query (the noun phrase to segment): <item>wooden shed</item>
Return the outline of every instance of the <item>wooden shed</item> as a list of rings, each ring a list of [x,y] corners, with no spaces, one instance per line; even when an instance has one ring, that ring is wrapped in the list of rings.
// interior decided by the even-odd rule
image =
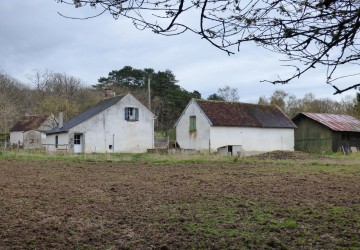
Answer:
[[[359,151],[360,147],[360,121],[351,116],[347,115],[326,114],[314,113],[300,113],[291,120],[299,127],[295,130],[295,150],[306,152],[320,153],[321,152],[336,152],[340,151],[348,153],[351,147],[356,147]]]

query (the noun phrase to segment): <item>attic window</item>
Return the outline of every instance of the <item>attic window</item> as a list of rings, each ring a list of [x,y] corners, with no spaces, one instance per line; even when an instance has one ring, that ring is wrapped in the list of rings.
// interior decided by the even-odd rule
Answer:
[[[196,116],[190,116],[190,123],[189,130],[192,131],[196,131]]]
[[[130,107],[126,107],[125,110],[125,120],[130,121],[138,121],[139,119],[139,112],[138,108]]]

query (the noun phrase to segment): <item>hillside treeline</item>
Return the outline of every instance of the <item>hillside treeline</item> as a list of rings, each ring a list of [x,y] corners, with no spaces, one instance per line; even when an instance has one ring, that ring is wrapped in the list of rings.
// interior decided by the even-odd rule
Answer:
[[[357,93],[356,97],[348,96],[350,95],[344,97],[339,101],[334,100],[329,98],[317,98],[313,93],[309,93],[305,94],[301,99],[292,94],[286,92],[282,90],[277,90],[269,97],[263,96],[258,99],[258,104],[271,104],[276,105],[280,108],[291,118],[300,112],[324,113],[337,114],[345,114],[360,118],[360,93]]]
[[[19,117],[28,114],[57,114],[62,110],[64,113],[64,119],[66,120],[74,116],[100,101],[104,98],[105,89],[110,88],[118,95],[131,93],[146,106],[148,106],[148,81],[150,78],[151,94],[151,110],[156,116],[156,129],[167,129],[171,128],[191,98],[202,98],[198,91],[189,92],[179,86],[175,76],[170,70],[156,72],[155,70],[150,68],[141,70],[127,66],[119,70],[111,71],[106,77],[102,77],[98,80],[98,84],[91,86],[85,85],[83,81],[75,77],[67,75],[66,73],[56,73],[48,71],[34,71],[28,78],[28,83],[21,82],[9,75],[5,74],[0,74],[0,134],[6,134]]]
[[[110,88],[118,95],[130,92],[147,107],[149,97],[148,90],[148,85],[150,81],[151,95],[151,110],[156,116],[156,129],[167,129],[172,128],[177,119],[191,98],[201,98],[201,94],[197,91],[190,92],[179,86],[174,73],[169,70],[163,71],[156,71],[150,68],[136,69],[126,65],[123,69],[110,71],[108,76],[100,77],[97,84],[90,86],[86,85],[82,80],[64,73],[56,73],[48,71],[34,71],[28,78],[28,82],[24,83],[6,74],[0,74],[0,134],[7,134],[12,125],[22,116],[26,114],[57,114],[63,110],[65,120],[70,118],[90,107],[104,98],[104,90]],[[349,114],[360,118],[360,93],[355,97],[346,97],[339,101],[316,98],[314,94],[310,93],[301,98],[277,89],[270,97],[260,96],[258,104],[274,104],[280,107],[291,118],[299,112],[313,112],[343,114]],[[240,100],[236,89],[226,87],[219,89],[218,93],[211,94],[207,99],[236,101]]]

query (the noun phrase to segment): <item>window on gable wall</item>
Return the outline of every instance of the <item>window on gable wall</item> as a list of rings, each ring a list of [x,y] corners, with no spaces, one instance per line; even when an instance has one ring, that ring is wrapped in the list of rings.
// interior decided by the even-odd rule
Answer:
[[[139,119],[139,112],[138,108],[130,107],[126,107],[125,110],[125,120],[130,121],[138,121]]]
[[[190,123],[189,130],[192,131],[196,131],[196,116],[190,116]]]

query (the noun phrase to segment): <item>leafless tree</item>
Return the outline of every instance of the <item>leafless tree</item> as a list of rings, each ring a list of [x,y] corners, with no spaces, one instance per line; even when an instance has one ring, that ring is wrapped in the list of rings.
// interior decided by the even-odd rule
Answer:
[[[81,90],[85,89],[83,82],[79,79],[73,76],[71,76],[65,73],[58,73],[52,72],[48,70],[43,70],[35,69],[32,73],[27,76],[31,84],[36,87],[36,90],[44,96],[45,95],[52,94],[68,98],[72,98],[78,94]]]
[[[220,96],[223,100],[232,102],[236,102],[239,101],[239,97],[238,90],[237,88],[232,88],[228,86],[224,86],[226,87],[220,88],[218,90],[218,96]]]
[[[94,7],[98,11],[93,17],[109,12],[116,20],[120,17],[130,18],[137,29],[151,29],[154,33],[170,36],[176,35],[189,31],[194,33],[230,55],[241,48],[240,45],[247,42],[254,42],[258,45],[285,56],[286,60],[286,65],[294,68],[293,74],[289,77],[266,81],[276,84],[285,84],[320,65],[327,67],[326,76],[326,83],[332,86],[337,94],[360,86],[360,82],[351,82],[347,87],[340,89],[335,85],[336,81],[350,75],[335,74],[342,65],[357,64],[360,58],[359,40],[360,16],[360,1],[348,0],[302,0],[298,1],[288,0],[194,0],[190,1],[178,0],[57,0],[55,1],[72,5],[78,8],[88,6]],[[360,73],[355,71],[353,76]],[[194,22],[194,16],[198,21]]]
[[[259,98],[258,104],[271,104],[276,105],[280,108],[291,118],[301,112],[323,113],[340,114],[346,114],[356,116],[359,114],[358,109],[356,109],[356,98],[348,95],[344,97],[339,101],[334,100],[327,98],[317,98],[313,93],[309,93],[305,94],[303,98],[298,98],[294,95],[288,93],[281,90],[275,90],[270,98],[269,97],[270,103],[265,96]]]
[[[3,93],[7,100],[9,100],[12,104],[16,106],[17,110],[22,113],[24,113],[30,111],[33,105],[32,100],[32,91],[25,85],[19,81],[12,77],[6,74],[0,74],[0,85],[1,93]]]
[[[271,97],[270,98],[270,104],[273,105],[277,105],[281,110],[285,110],[285,106],[286,106],[285,100],[288,95],[289,94],[282,90],[275,90]]]
[[[0,111],[1,109],[0,116],[0,133],[4,135],[4,140],[5,138],[4,145],[6,149],[7,141],[7,137],[10,131],[10,129],[16,120],[18,114],[17,112],[17,108],[7,96],[5,93],[0,93]]]
[[[27,77],[31,84],[35,86],[37,91],[43,93],[47,87],[47,86],[51,81],[52,76],[53,78],[53,72],[52,72],[48,70],[35,69],[31,71],[33,72],[29,74],[28,73]]]
[[[258,100],[258,104],[263,105],[269,105],[269,100],[265,97],[267,96],[260,96]]]

